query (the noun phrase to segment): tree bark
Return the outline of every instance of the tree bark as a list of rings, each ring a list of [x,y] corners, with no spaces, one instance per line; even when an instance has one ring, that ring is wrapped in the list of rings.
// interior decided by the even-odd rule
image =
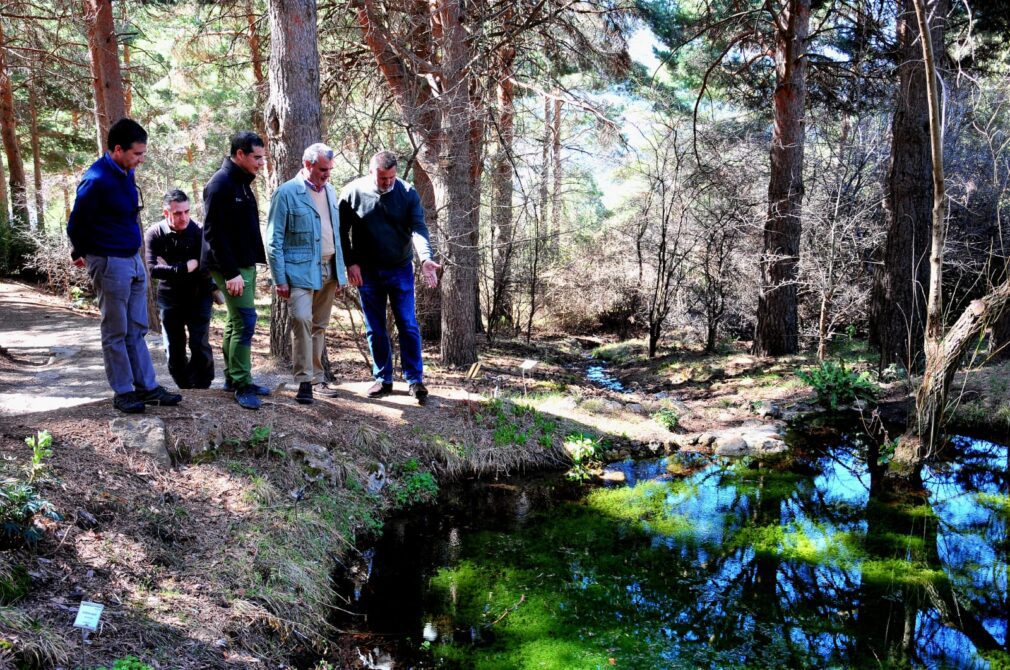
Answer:
[[[553,108],[551,134],[552,146],[552,181],[551,200],[550,249],[555,256],[559,249],[562,224],[563,205],[562,182],[563,175],[561,158],[562,144],[561,140],[562,102],[559,96],[553,99]]]
[[[36,216],[36,228],[40,233],[45,231],[45,201],[43,189],[43,180],[41,154],[39,138],[37,100],[35,82],[31,81],[29,92],[29,105],[31,129],[31,146],[33,161],[33,173],[35,194]]]
[[[113,123],[126,115],[126,105],[111,0],[84,0],[84,17],[87,29],[88,41],[91,58],[95,101],[95,112],[99,154],[107,150],[106,142],[109,128]]]
[[[29,214],[26,179],[17,134],[12,82],[6,59],[6,36],[0,23],[0,134],[7,161],[8,175],[12,208],[12,215],[4,235],[6,239],[3,262],[8,270],[21,268],[28,249]]]
[[[319,57],[317,47],[317,17],[315,0],[270,0],[268,10],[271,32],[271,51],[269,63],[269,100],[264,114],[275,168],[269,174],[271,192],[296,175],[301,168],[301,156],[306,146],[320,141],[321,123],[321,106],[319,94]],[[279,300],[275,293],[272,298],[270,353],[289,364],[291,360],[290,318],[287,301]]]
[[[497,108],[497,149],[493,160],[491,181],[492,185],[491,225],[494,242],[492,246],[492,293],[487,297],[489,305],[488,311],[487,340],[492,341],[501,327],[511,327],[512,300],[511,271],[514,235],[513,222],[513,149],[515,109],[514,104],[514,63],[516,52],[514,47],[509,43],[498,49],[496,94]]]
[[[959,366],[961,356],[969,343],[998,317],[1010,291],[1010,283],[1005,283],[995,292],[971,304],[945,337],[943,332],[942,269],[946,231],[946,205],[943,160],[942,123],[940,112],[938,77],[924,0],[912,0],[919,29],[925,39],[921,39],[927,94],[933,192],[929,289],[927,301],[924,348],[925,370],[922,381],[916,393],[916,421],[908,427],[895,454],[895,459],[916,469],[940,449],[947,410],[947,397],[951,381]]]
[[[763,257],[761,261],[762,283],[759,299],[754,350],[756,354],[773,356],[795,353],[798,349],[797,266],[801,233],[801,212],[803,193],[803,164],[805,129],[805,103],[807,59],[806,55],[811,7],[811,0],[787,0],[787,5],[779,17],[775,37],[776,88],[773,97],[774,124],[770,155],[771,169],[768,192],[769,209],[764,231]]]
[[[480,202],[476,197],[473,132],[477,121],[471,107],[471,52],[459,0],[433,0],[430,4],[414,3],[410,7],[415,30],[394,50],[383,11],[374,0],[359,0],[357,14],[365,39],[390,87],[405,124],[415,130],[421,139],[416,160],[430,180],[436,207],[440,214],[439,229],[444,271],[442,280],[441,339],[442,362],[448,366],[469,365],[477,358],[475,327],[478,262],[475,203]],[[405,48],[411,48],[418,61],[400,56]],[[413,71],[414,66],[424,68],[423,78]]]
[[[257,25],[258,18],[255,12],[253,0],[246,0],[245,8],[248,31],[248,41],[253,77],[255,102],[252,114],[252,122],[255,130],[265,142],[269,141],[264,117],[269,87],[269,83],[264,73],[261,41]],[[264,181],[271,184],[272,180],[271,175],[274,169],[272,153],[267,145]]]
[[[902,0],[897,26],[897,39],[899,47],[898,83],[892,126],[891,160],[885,197],[888,231],[881,262],[875,274],[870,323],[870,340],[880,349],[880,368],[897,363],[909,370],[917,369],[921,362],[929,269],[927,258],[930,235],[930,213],[934,203],[930,177],[931,170],[928,107],[918,28],[912,0]],[[947,0],[934,0],[929,18],[932,47],[935,53],[942,53]]]

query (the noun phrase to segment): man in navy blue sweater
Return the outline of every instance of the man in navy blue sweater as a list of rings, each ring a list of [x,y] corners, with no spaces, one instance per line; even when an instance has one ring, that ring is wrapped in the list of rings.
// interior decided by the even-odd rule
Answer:
[[[141,257],[140,194],[135,182],[134,169],[143,163],[147,147],[147,132],[132,119],[123,118],[113,124],[108,133],[108,152],[86,171],[77,189],[77,196],[67,226],[75,265],[86,267],[99,301],[104,366],[109,383],[114,393],[113,407],[125,413],[142,413],[147,405],[177,405],[183,398],[158,385],[144,337],[148,329],[146,282],[146,271]]]
[[[413,256],[415,252],[421,262],[421,273],[429,289],[437,286],[439,265],[434,260],[420,197],[413,187],[397,177],[397,158],[391,151],[380,151],[370,159],[368,175],[348,183],[342,191],[338,207],[342,251],[350,284],[357,286],[362,304],[366,336],[373,362],[372,371],[374,383],[367,391],[368,397],[377,398],[393,393],[393,359],[386,324],[387,303],[391,307],[399,336],[402,372],[408,385],[408,393],[423,405],[429,393],[423,381],[422,342],[415,312]]]

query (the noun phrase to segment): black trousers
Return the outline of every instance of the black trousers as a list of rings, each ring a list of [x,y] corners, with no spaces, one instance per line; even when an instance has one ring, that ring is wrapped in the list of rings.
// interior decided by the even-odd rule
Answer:
[[[164,337],[168,354],[168,369],[179,389],[196,388],[200,389],[209,388],[214,376],[213,354],[209,341],[209,326],[211,314],[212,298],[211,294],[192,293],[182,296],[175,294],[167,296],[159,295],[158,299]]]

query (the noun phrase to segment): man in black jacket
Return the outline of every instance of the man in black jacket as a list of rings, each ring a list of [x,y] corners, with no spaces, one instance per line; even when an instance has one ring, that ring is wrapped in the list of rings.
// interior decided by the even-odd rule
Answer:
[[[203,229],[190,218],[190,205],[188,197],[182,190],[174,189],[164,196],[164,219],[150,227],[146,233],[146,245],[147,263],[152,277],[159,280],[157,296],[168,353],[168,369],[180,389],[193,388],[208,389],[214,376],[213,356],[209,341],[209,326],[214,285],[208,273],[200,264],[203,242]],[[187,361],[187,329],[190,355]]]
[[[228,315],[222,343],[225,366],[225,389],[234,391],[238,405],[248,409],[258,409],[261,405],[258,395],[269,395],[269,390],[252,382],[251,370],[251,345],[257,318],[254,301],[256,264],[266,262],[259,222],[257,203],[250,185],[265,162],[265,147],[262,139],[254,133],[244,130],[231,138],[230,155],[204,188],[204,233],[207,244],[204,249],[205,265],[219,288],[224,292]]]

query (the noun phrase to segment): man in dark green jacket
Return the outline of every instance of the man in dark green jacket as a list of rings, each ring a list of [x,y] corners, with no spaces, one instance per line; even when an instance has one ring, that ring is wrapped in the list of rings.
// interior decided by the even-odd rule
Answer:
[[[255,133],[244,131],[232,136],[229,156],[204,188],[204,233],[206,241],[204,264],[225,296],[228,315],[222,343],[225,366],[225,389],[234,390],[236,400],[243,408],[258,409],[261,403],[258,396],[269,394],[269,390],[252,382],[251,369],[251,345],[257,318],[254,301],[256,264],[266,262],[262,237],[260,231],[257,203],[251,185],[265,161],[264,141]]]

